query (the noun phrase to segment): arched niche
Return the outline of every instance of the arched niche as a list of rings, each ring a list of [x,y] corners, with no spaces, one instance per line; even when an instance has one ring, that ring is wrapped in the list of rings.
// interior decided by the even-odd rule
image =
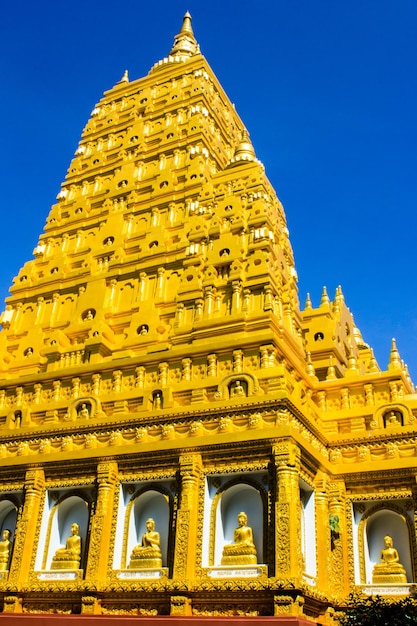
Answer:
[[[394,546],[397,550],[399,554],[400,562],[406,570],[407,580],[410,584],[414,579],[412,557],[410,520],[402,511],[391,508],[374,508],[369,511],[369,515],[363,518],[359,532],[359,536],[362,540],[360,546],[361,574],[362,581],[368,584],[372,584],[372,574],[374,565],[380,562],[380,555],[381,551],[384,547],[384,538],[387,534],[392,537]]]
[[[9,553],[3,552],[1,561],[0,566],[0,570],[9,570],[15,535],[17,515],[18,510],[16,504],[12,501],[6,498],[0,500],[0,540],[3,541],[3,533],[5,530],[9,531],[9,535],[4,538],[10,541],[8,552]]]
[[[89,509],[88,502],[82,497],[78,495],[69,495],[60,499],[52,508],[50,512],[42,569],[50,569],[53,556],[58,548],[65,546],[67,538],[71,535],[71,527],[75,522],[79,527],[79,534],[81,538],[81,552],[80,569],[83,569],[83,565],[89,521]]]
[[[162,563],[163,567],[167,566],[169,543],[170,511],[170,505],[168,496],[155,489],[147,489],[138,494],[134,494],[128,505],[126,510],[125,531],[125,547],[122,558],[122,569],[128,567],[132,551],[134,547],[142,542],[142,536],[146,531],[146,521],[151,517],[155,523],[155,529],[160,535],[160,546],[162,557]]]
[[[72,420],[83,419],[87,419],[96,417],[101,411],[101,404],[99,399],[90,395],[85,397],[80,397],[72,401],[67,412]]]
[[[17,515],[17,507],[15,503],[10,500],[6,498],[0,500],[0,534],[4,529],[10,530],[11,534],[10,541],[14,537]]]
[[[244,372],[246,373],[235,374],[229,375],[222,380],[219,385],[216,394],[216,398],[224,398],[226,399],[236,397],[236,398],[261,394],[262,392],[259,386],[258,380],[256,376],[250,373]],[[235,394],[236,387],[237,385],[242,387],[244,393]]]
[[[262,497],[258,489],[248,483],[240,482],[227,485],[213,502],[212,521],[214,525],[214,543],[211,547],[210,554],[210,565],[220,565],[224,546],[234,542],[234,531],[238,524],[237,518],[240,512],[246,513],[248,519],[247,524],[252,528],[254,540],[257,552],[257,563],[264,563],[264,506]]]

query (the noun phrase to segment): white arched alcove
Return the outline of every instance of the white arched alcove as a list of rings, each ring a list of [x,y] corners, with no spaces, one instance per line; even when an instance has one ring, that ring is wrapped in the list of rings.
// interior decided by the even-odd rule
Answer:
[[[314,491],[304,480],[300,479],[300,499],[301,503],[300,512],[302,551],[304,563],[304,574],[311,578],[316,578],[316,535],[315,512],[315,504]]]
[[[257,552],[257,559],[258,563],[263,563],[263,521],[264,515],[262,499],[259,491],[250,485],[245,483],[240,483],[231,486],[224,491],[219,500],[216,512],[215,525],[215,540],[214,565],[220,565],[224,545],[233,543],[234,537],[234,531],[238,524],[237,519],[239,513],[242,512],[246,513],[248,520],[247,524],[252,528],[254,540]]]
[[[387,534],[392,537],[394,547],[397,549],[401,563],[405,569],[407,574],[407,580],[409,583],[413,581],[413,575],[410,545],[410,539],[408,527],[403,515],[389,509],[381,509],[372,514],[367,521],[364,533],[364,552],[366,576],[366,584],[372,584],[372,573],[374,565],[380,562],[380,555],[381,551],[384,547],[384,538]]]
[[[0,501],[0,537],[2,534],[3,530],[9,530],[11,534],[10,535],[10,541],[13,541],[15,532],[16,521],[17,515],[17,511],[16,506],[9,500],[5,499]]]
[[[48,544],[45,548],[44,568],[49,569],[51,565],[52,559],[56,551],[60,547],[65,546],[67,538],[71,535],[71,527],[75,522],[79,527],[79,534],[81,538],[81,554],[84,555],[85,543],[87,535],[89,516],[88,504],[81,496],[72,495],[63,499],[55,506],[51,507],[49,517],[49,527],[50,531]],[[81,566],[83,560],[81,556]]]
[[[130,509],[127,532],[126,567],[129,562],[131,553],[135,545],[142,543],[142,536],[146,531],[146,523],[147,519],[152,518],[155,523],[155,529],[160,535],[160,546],[162,557],[162,563],[165,568],[167,561],[170,512],[168,497],[155,490],[147,490],[135,498]]]
[[[17,513],[17,509],[14,503],[9,500],[5,499],[0,501],[0,540],[3,541],[3,533],[5,530],[9,531],[8,539],[10,542],[8,548],[8,554],[4,552],[2,556],[8,561],[2,564],[5,570],[9,568],[11,559],[16,526]]]

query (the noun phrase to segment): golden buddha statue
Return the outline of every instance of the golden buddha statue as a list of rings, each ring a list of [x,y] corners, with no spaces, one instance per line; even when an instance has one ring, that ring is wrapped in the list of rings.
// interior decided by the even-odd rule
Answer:
[[[79,526],[76,522],[71,525],[71,536],[67,538],[65,547],[58,548],[55,553],[52,560],[51,569],[68,569],[75,570],[80,568],[81,550],[81,538],[79,535]]]
[[[247,525],[247,514],[241,511],[238,515],[238,522],[239,526],[234,530],[234,544],[229,544],[224,546],[221,562],[221,565],[252,565],[257,563],[257,557],[256,548],[254,544],[252,528]]]
[[[133,548],[128,569],[158,568],[162,567],[162,557],[160,547],[160,537],[159,533],[155,531],[155,521],[150,517],[146,522],[146,527],[147,531],[142,535],[142,540],[141,545],[138,545]]]
[[[384,536],[384,549],[381,550],[380,557],[380,563],[375,565],[372,574],[372,584],[390,584],[407,583],[407,579],[405,569],[399,562],[399,556],[397,551],[393,546],[393,541],[390,535]]]
[[[8,570],[9,561],[10,555],[10,550],[11,546],[10,537],[11,533],[8,529],[4,529],[2,535],[2,539],[0,542],[0,570],[3,571]]]

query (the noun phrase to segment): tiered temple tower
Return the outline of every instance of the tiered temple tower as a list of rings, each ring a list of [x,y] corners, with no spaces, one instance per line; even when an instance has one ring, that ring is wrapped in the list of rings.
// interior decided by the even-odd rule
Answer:
[[[388,369],[382,372],[356,326],[339,287],[332,302],[324,289],[318,308],[308,298],[304,312],[300,311],[294,262],[283,209],[256,156],[248,133],[198,47],[187,13],[168,57],[155,64],[146,77],[130,82],[127,72],[94,108],[33,256],[16,276],[0,322],[0,386],[0,600],[7,615],[35,613],[112,615],[172,616],[277,616],[333,624],[332,614],[352,589],[389,594],[407,594],[417,575],[416,519],[417,395],[393,340]],[[391,548],[383,543],[385,535],[391,536]]]

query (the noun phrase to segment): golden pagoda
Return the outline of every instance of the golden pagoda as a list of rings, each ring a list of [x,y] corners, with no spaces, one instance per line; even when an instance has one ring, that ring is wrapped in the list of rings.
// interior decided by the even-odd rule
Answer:
[[[325,288],[316,309],[308,296],[304,311],[299,306],[295,266],[283,209],[255,153],[249,134],[199,49],[188,12],[170,53],[139,80],[130,81],[127,71],[94,108],[32,257],[16,276],[1,319],[0,348],[0,533],[0,621],[23,622],[27,615],[61,619],[77,613],[98,624],[103,616],[141,616],[143,626],[157,618],[161,623],[212,623],[209,618],[263,625],[265,616],[278,624],[336,624],[335,616],[351,590],[390,596],[408,595],[417,575],[416,511],[417,395],[393,339],[388,368],[382,371],[356,326],[339,287],[332,301]]]

